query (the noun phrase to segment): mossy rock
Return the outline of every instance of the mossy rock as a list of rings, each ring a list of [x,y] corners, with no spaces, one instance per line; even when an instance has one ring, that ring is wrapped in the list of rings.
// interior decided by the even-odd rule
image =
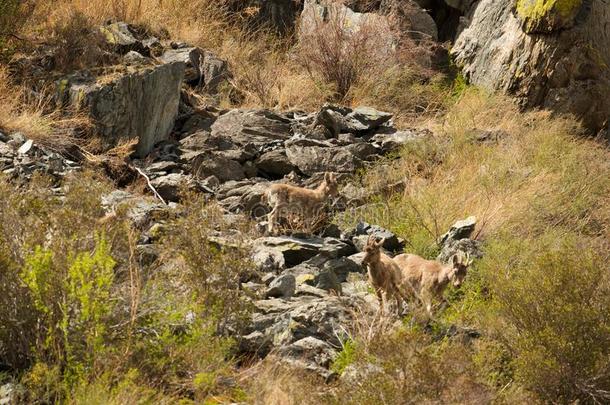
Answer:
[[[583,0],[516,0],[516,12],[522,23],[524,31],[528,33],[548,33],[571,27],[574,25],[575,20],[583,5]]]

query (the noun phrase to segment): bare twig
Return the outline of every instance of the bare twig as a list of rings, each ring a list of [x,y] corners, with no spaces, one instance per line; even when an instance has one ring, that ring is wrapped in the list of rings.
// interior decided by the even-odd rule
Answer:
[[[152,191],[155,196],[164,204],[167,205],[167,203],[163,198],[157,191],[152,184],[149,177],[141,169],[135,166],[129,166],[131,167],[137,171],[141,176],[145,178],[146,181],[148,186]]]

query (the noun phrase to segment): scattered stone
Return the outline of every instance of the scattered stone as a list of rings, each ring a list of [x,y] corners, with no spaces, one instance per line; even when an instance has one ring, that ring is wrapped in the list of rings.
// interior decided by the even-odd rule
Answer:
[[[365,222],[359,222],[355,229],[355,235],[373,235],[379,240],[384,239],[383,248],[387,250],[396,252],[401,250],[404,246],[404,241],[401,241],[395,234],[388,230],[379,226],[375,225],[371,225]]]
[[[295,292],[296,286],[296,281],[294,276],[289,274],[285,274],[278,277],[271,282],[265,294],[267,298],[277,298],[281,297],[285,298],[289,298],[293,296]]]
[[[471,216],[463,220],[458,221],[450,228],[448,232],[441,236],[440,241],[441,243],[445,243],[447,240],[452,239],[457,240],[465,238],[469,238],[474,230],[476,225],[476,217]]]
[[[17,151],[18,154],[26,154],[32,149],[33,145],[33,139],[32,141],[31,139],[22,144]]]
[[[337,352],[332,346],[325,342],[314,337],[309,336],[283,347],[279,349],[278,354],[282,356],[282,360],[295,367],[318,373],[328,380],[331,376],[332,372],[328,370],[332,362],[337,357]]]
[[[129,51],[123,58],[124,62],[128,64],[140,64],[147,63],[149,60],[137,51]]]
[[[467,254],[473,258],[481,258],[483,254],[480,241],[470,239],[476,225],[476,218],[472,216],[462,220],[458,221],[451,227],[449,231],[440,238],[441,250],[436,260],[447,263],[454,255],[460,253]]]

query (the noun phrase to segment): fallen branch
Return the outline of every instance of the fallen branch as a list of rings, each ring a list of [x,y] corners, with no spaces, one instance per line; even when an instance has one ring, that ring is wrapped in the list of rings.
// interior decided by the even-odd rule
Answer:
[[[167,203],[163,198],[157,191],[152,184],[149,177],[139,168],[135,166],[129,165],[131,167],[137,171],[141,176],[145,178],[146,181],[148,186],[152,191],[155,196],[164,204],[167,205]]]

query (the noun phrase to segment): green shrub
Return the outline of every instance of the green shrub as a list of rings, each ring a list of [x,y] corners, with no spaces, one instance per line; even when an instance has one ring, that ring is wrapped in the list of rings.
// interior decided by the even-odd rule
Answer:
[[[104,237],[97,237],[96,246],[93,252],[78,252],[69,254],[70,258],[66,268],[62,263],[57,263],[55,254],[51,251],[37,246],[32,254],[26,257],[21,277],[28,288],[35,307],[40,312],[36,340],[38,344],[35,357],[40,361],[59,365],[65,374],[68,384],[74,379],[82,378],[86,370],[92,366],[95,355],[100,355],[104,348],[105,328],[105,319],[111,313],[113,301],[109,300],[115,262],[110,254],[108,245]]]
[[[486,280],[492,297],[490,310],[502,321],[493,330],[512,354],[516,380],[545,400],[568,403],[576,400],[605,402],[610,399],[610,327],[610,271],[608,250],[595,242],[556,232],[550,232],[535,240],[517,240],[507,237],[490,245],[487,258],[481,263],[481,270]]]
[[[332,371],[340,375],[344,372],[347,367],[355,361],[356,349],[355,341],[348,340],[343,343],[342,349],[337,356],[332,365],[331,368]]]

